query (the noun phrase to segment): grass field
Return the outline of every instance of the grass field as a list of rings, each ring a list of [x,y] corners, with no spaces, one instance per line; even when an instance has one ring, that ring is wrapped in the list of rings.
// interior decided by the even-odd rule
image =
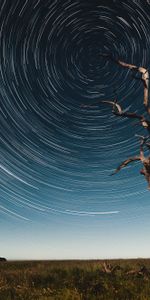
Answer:
[[[50,300],[54,299],[71,300],[93,300],[97,299],[120,300],[150,300],[150,259],[138,259],[134,260],[121,260],[101,261],[103,260],[91,261],[22,261],[0,262],[0,300]]]

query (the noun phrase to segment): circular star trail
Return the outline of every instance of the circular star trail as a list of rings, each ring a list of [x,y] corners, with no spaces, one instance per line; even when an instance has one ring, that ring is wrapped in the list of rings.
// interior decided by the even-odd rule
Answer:
[[[129,108],[133,111],[143,112],[143,84],[133,79],[129,70],[124,69],[101,57],[99,53],[111,53],[114,58],[130,63],[147,67],[150,65],[149,51],[150,47],[149,20],[150,5],[147,1],[71,1],[28,1],[12,1],[4,0],[1,8],[0,17],[0,129],[0,172],[1,190],[0,209],[1,213],[28,218],[29,212],[36,210],[46,213],[62,213],[82,216],[86,215],[109,214],[118,213],[117,203],[120,202],[122,209],[126,206],[125,199],[130,199],[138,194],[147,192],[145,181],[139,174],[139,163],[122,171],[114,177],[109,176],[121,161],[139,152],[139,141],[134,137],[135,133],[143,133],[143,129],[130,120],[115,118],[109,107],[102,105],[101,100],[114,99],[116,91],[119,101],[125,109]],[[83,106],[92,104],[96,104],[89,108]]]

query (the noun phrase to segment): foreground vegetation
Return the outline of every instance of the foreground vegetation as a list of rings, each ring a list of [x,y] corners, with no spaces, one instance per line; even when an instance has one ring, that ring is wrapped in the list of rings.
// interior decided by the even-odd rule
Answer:
[[[97,299],[120,300],[146,300],[150,299],[150,259],[140,259],[134,260],[89,261],[43,261],[9,262],[0,262],[0,300],[60,300],[93,300]]]

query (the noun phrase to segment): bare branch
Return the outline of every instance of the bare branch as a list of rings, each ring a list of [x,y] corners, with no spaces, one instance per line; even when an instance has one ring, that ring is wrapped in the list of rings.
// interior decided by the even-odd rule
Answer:
[[[149,73],[147,69],[143,67],[139,67],[135,65],[130,64],[123,62],[124,61],[114,59],[112,55],[110,54],[100,54],[100,56],[110,59],[110,60],[119,65],[122,67],[130,69],[130,70],[139,72],[141,74],[141,78],[135,78],[141,80],[143,82],[144,90],[144,96],[143,103],[147,112],[150,114],[149,99]]]
[[[141,157],[140,156],[137,156],[129,158],[121,163],[114,172],[115,173],[110,174],[113,175],[119,172],[119,171],[130,163],[136,161],[140,161],[141,159]]]
[[[140,121],[139,125],[140,124],[146,129],[147,129],[150,134],[150,121],[147,120],[143,115],[139,115],[135,113],[129,112],[124,112],[119,104],[115,101],[102,101],[100,102],[105,103],[111,105],[112,105],[113,109],[112,110],[113,114],[117,115],[115,116],[130,118],[141,120]]]

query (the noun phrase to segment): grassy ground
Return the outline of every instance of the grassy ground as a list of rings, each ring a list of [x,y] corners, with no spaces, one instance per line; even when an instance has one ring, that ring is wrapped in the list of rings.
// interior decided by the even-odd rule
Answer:
[[[139,259],[137,260],[124,260],[98,261],[34,261],[8,262],[0,263],[0,300],[62,300],[93,300],[97,299],[120,300],[150,300],[150,259]]]

